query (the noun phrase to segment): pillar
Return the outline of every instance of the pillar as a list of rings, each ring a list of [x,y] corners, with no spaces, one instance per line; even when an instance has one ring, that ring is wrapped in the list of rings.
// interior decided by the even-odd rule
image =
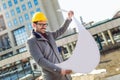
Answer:
[[[112,43],[113,44],[115,44],[115,42],[113,38],[112,34],[110,30],[107,30],[109,36]]]
[[[108,42],[104,33],[102,31],[101,34],[104,40],[106,45],[108,45]]]

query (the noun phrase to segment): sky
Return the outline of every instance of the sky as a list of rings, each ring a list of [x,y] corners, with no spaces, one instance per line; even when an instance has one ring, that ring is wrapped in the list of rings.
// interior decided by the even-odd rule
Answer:
[[[68,10],[72,10],[74,11],[75,17],[79,19],[80,15],[81,17],[82,15],[83,21],[87,23],[91,21],[98,22],[103,20],[112,18],[116,12],[120,10],[120,0],[58,0],[60,4],[61,9],[64,9],[70,11]],[[65,17],[67,16],[65,12],[63,12],[64,17]]]

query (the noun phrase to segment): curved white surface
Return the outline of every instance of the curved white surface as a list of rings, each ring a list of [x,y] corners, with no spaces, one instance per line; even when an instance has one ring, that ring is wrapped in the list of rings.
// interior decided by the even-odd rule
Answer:
[[[78,42],[77,40],[76,46],[73,52],[73,53],[69,59],[59,64],[55,64],[58,66],[62,68],[63,69],[70,69],[74,71],[72,72],[83,73],[89,73],[94,70],[99,63],[100,59],[100,54],[97,44],[92,36],[84,27],[76,18],[73,18],[74,23],[75,21],[76,26],[78,29],[78,34],[79,32],[78,38]]]

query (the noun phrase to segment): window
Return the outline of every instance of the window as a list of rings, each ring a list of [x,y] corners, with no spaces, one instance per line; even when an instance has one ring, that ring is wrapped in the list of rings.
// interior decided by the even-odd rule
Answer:
[[[26,51],[27,51],[26,47],[23,47],[19,49],[18,48],[17,53],[22,53]]]
[[[15,13],[13,9],[10,11],[12,16],[15,16]]]
[[[13,35],[15,39],[16,45],[21,45],[25,43],[28,37],[25,27],[24,26],[18,29],[13,31]]]
[[[21,15],[19,18],[20,23],[23,23],[23,19]]]
[[[25,11],[26,9],[26,7],[24,3],[22,6],[22,10]]]
[[[30,1],[28,3],[28,7],[31,8],[32,8],[32,5]]]
[[[23,70],[23,69],[20,71],[18,71],[18,77],[20,78],[25,76],[25,74]]]
[[[9,20],[8,25],[8,27],[11,28],[12,26],[12,24]]]
[[[9,7],[12,7],[12,3],[11,0],[9,0],[8,3]]]
[[[24,16],[26,20],[29,20],[29,15],[26,13]]]
[[[19,7],[16,8],[17,13],[20,13],[21,12]]]
[[[18,4],[18,1],[16,0],[14,0],[14,4]]]
[[[34,11],[31,11],[30,14],[32,17],[34,13]]]
[[[36,12],[40,12],[41,11],[39,7],[38,9],[37,7]]]
[[[16,62],[5,65],[1,67],[0,68],[0,74],[1,72],[0,80],[18,80],[23,77],[27,75],[28,74],[32,74],[32,69],[29,61],[24,62],[20,61],[16,61]],[[28,78],[30,79],[24,79],[27,80],[33,80],[33,77],[32,79]],[[36,76],[35,75],[35,77],[36,77]]]
[[[34,70],[37,70],[38,68],[36,63],[33,63],[33,66]]]
[[[4,34],[6,35],[2,35],[0,39],[0,52],[8,49],[12,47],[10,45],[10,41],[8,35],[9,34]]]
[[[8,52],[10,53],[7,53],[1,56],[1,58],[2,60],[10,57],[13,56],[13,52]]]
[[[6,3],[3,3],[3,9],[6,9],[7,7]]]
[[[25,71],[25,74],[31,74],[31,70],[32,72],[30,62],[27,62],[23,64],[23,67]]]
[[[1,15],[0,18],[0,32],[6,29],[5,21],[4,20],[3,15]]]
[[[34,0],[34,4],[37,6],[38,5],[38,1],[36,0]]]
[[[28,23],[27,25],[29,30],[32,30],[33,29],[31,23]]]
[[[15,73],[9,74],[11,75],[10,78],[12,80],[18,80],[18,77],[17,72],[13,72]],[[15,68],[15,67],[14,66],[14,68]]]
[[[15,26],[18,24],[17,19],[14,19],[13,22]]]
[[[7,19],[8,17],[9,19],[9,13],[7,11],[5,15]]]
[[[24,0],[19,0],[22,2]]]

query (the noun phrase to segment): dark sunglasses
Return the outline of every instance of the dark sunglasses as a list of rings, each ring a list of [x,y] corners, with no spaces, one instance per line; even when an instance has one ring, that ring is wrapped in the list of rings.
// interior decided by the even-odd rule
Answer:
[[[48,26],[48,23],[37,23],[37,25],[42,26]]]

